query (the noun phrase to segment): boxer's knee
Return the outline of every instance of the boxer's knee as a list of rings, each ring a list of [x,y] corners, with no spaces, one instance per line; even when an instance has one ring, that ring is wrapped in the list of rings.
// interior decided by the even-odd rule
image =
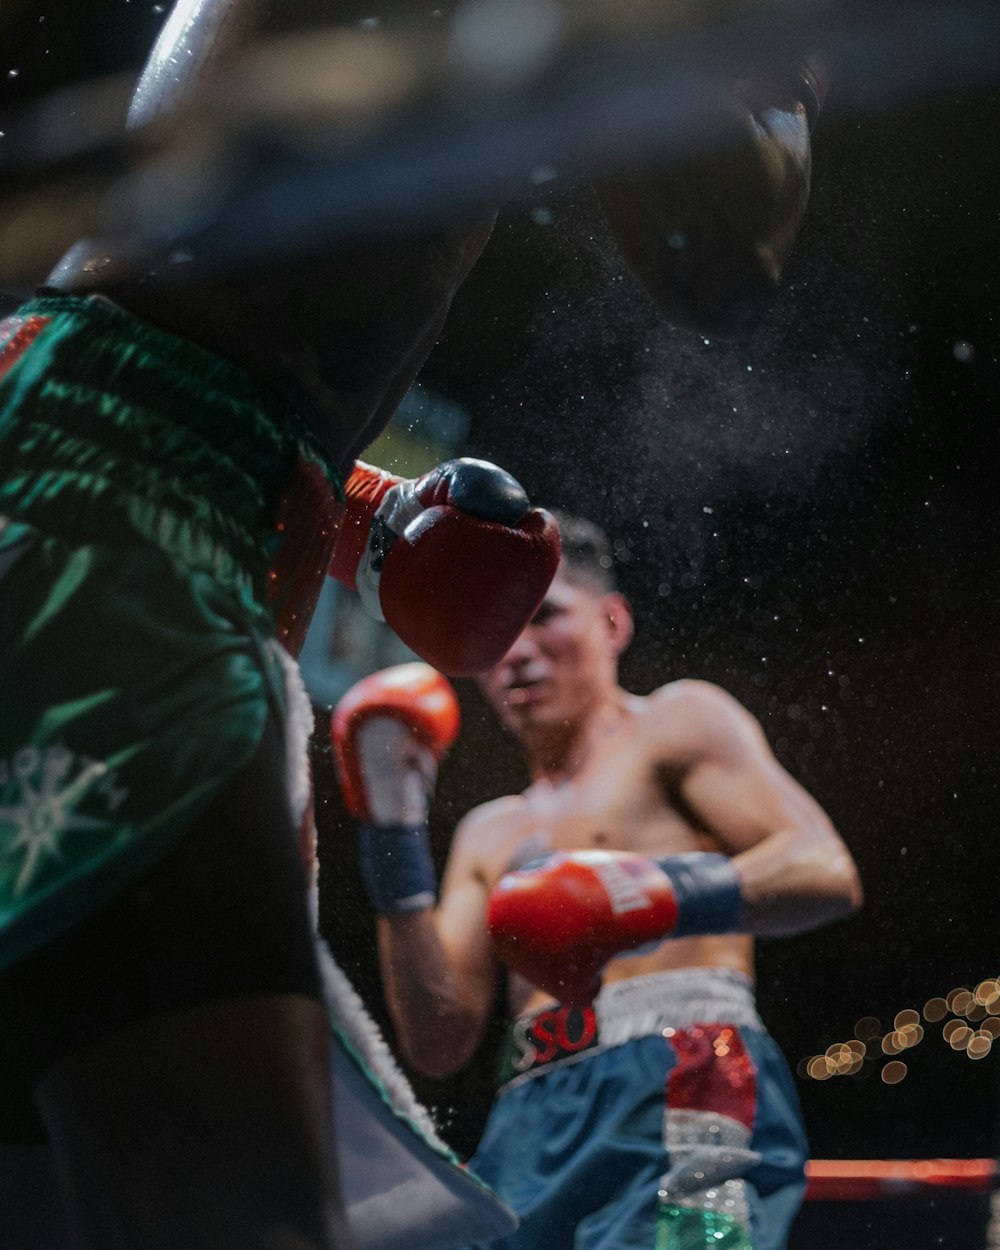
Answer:
[[[304,869],[285,791],[284,737],[276,722],[270,722],[256,754],[153,870],[101,911],[0,976],[0,1056],[6,1073],[0,1107],[0,1141],[42,1145],[55,1162],[74,1243],[88,1250],[166,1250],[181,1245],[194,1250],[339,1250],[348,1244],[334,1166],[328,1018],[321,997]]]

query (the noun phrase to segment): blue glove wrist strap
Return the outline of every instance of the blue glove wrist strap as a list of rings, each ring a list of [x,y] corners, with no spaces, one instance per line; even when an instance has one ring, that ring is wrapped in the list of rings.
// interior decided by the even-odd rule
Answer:
[[[360,823],[358,827],[359,863],[362,878],[373,908],[379,913],[388,913],[420,910],[434,906],[436,897],[437,881],[430,851],[426,824],[377,826],[369,823]]]
[[[659,858],[655,861],[670,879],[678,904],[678,920],[671,938],[711,934],[725,934],[739,931],[742,898],[739,880],[731,860],[725,855],[701,852],[690,852]]]

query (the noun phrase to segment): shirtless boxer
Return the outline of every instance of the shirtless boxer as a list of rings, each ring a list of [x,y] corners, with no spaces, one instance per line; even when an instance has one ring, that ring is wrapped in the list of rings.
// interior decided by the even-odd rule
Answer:
[[[676,681],[642,698],[618,685],[617,663],[633,632],[629,607],[615,588],[604,537],[586,522],[562,520],[564,560],[533,622],[480,684],[503,722],[525,749],[532,779],[526,792],[475,808],[456,829],[436,907],[433,874],[421,829],[436,760],[454,732],[454,710],[439,676],[401,692],[391,670],[366,679],[345,696],[334,717],[335,746],[349,804],[362,820],[362,868],[375,908],[385,990],[402,1050],[416,1068],[440,1079],[464,1065],[475,1051],[491,1007],[502,958],[509,966],[508,998],[512,1022],[502,1056],[500,1092],[472,1165],[522,1217],[521,1227],[503,1246],[516,1250],[643,1250],[669,1246],[778,1250],[801,1198],[806,1145],[790,1075],[754,1009],[753,937],[801,934],[858,908],[862,892],[851,856],[819,805],[778,765],[753,717],[720,688],[700,681]]]
[[[537,602],[553,561],[554,530],[504,474],[457,466],[410,485],[355,464],[355,457],[382,430],[434,342],[454,293],[487,241],[493,213],[447,219],[433,235],[370,241],[329,253],[262,259],[252,268],[182,282],[176,256],[135,256],[114,235],[80,242],[50,276],[47,292],[3,327],[0,410],[0,641],[0,810],[0,1059],[6,1080],[0,1139],[40,1136],[55,1152],[77,1245],[104,1249],[325,1247],[346,1242],[332,1183],[326,1076],[327,1021],[318,996],[294,826],[300,813],[286,775],[288,672],[274,636],[295,647],[328,564],[426,657],[448,671],[472,671],[503,650]],[[738,155],[695,161],[682,180],[624,177],[600,190],[629,258],[669,315],[715,330],[742,326],[772,289],[805,205],[809,173],[808,125],[821,93],[812,65],[746,72],[728,104]],[[178,0],[134,95],[131,122],[140,126],[183,103],[250,39],[330,22],[338,7],[323,0]],[[347,514],[336,499],[346,479]]]

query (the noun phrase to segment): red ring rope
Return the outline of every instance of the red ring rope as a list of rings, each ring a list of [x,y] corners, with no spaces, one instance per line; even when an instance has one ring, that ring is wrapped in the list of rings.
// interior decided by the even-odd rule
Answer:
[[[907,1196],[921,1191],[949,1189],[989,1193],[997,1179],[998,1165],[996,1159],[854,1160],[811,1160],[806,1166],[808,1182],[806,1198],[810,1200],[837,1201],[873,1200],[896,1196]]]

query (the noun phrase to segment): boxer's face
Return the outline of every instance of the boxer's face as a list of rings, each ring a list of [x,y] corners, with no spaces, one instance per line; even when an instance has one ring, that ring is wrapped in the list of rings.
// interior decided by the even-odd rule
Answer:
[[[631,617],[625,600],[618,594],[601,594],[567,578],[564,566],[558,572],[537,613],[502,660],[479,680],[482,689],[506,726],[519,736],[547,726],[580,720],[603,693],[617,682],[617,657],[631,635]]]

